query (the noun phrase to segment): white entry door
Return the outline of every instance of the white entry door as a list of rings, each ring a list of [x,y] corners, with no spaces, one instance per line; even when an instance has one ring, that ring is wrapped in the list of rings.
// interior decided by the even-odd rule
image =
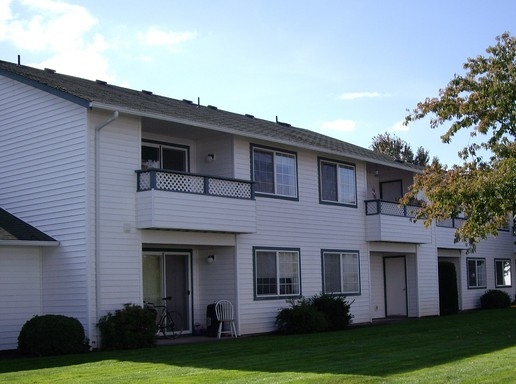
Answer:
[[[407,294],[406,271],[406,261],[404,256],[398,256],[396,257],[385,257],[384,260],[385,286],[386,310],[386,316],[407,316]]]

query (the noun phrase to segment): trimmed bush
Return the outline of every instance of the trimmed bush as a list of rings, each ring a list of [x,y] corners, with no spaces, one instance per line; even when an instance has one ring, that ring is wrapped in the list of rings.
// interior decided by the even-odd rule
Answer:
[[[511,305],[511,300],[509,294],[503,291],[499,290],[487,290],[480,298],[480,300],[482,309],[506,308]]]
[[[289,301],[290,307],[281,310],[276,317],[276,324],[280,333],[289,334],[297,334],[312,333],[324,331],[327,327],[327,322],[325,316],[315,308],[305,299],[302,299],[297,302],[293,300]]]
[[[332,331],[341,330],[348,327],[353,317],[350,313],[350,304],[345,297],[325,294],[316,295],[309,299],[312,306],[324,315],[327,323],[327,330]]]
[[[123,309],[116,310],[114,314],[110,312],[106,315],[101,317],[97,325],[101,334],[101,343],[102,349],[108,350],[121,349],[130,349],[150,347],[155,345],[155,332],[156,328],[155,319],[155,314],[149,310],[140,306],[128,303],[124,305]]]
[[[276,325],[279,332],[289,334],[297,334],[341,330],[347,327],[350,323],[353,316],[350,312],[350,304],[345,297],[323,294],[316,295],[308,299],[303,298],[299,300],[289,300],[290,307],[281,309],[276,318]]]
[[[21,354],[33,356],[43,356],[67,354],[82,353],[87,352],[90,347],[86,338],[83,326],[76,318],[69,317],[61,315],[45,315],[41,316],[35,316],[24,324],[20,332],[18,339],[18,350]]]

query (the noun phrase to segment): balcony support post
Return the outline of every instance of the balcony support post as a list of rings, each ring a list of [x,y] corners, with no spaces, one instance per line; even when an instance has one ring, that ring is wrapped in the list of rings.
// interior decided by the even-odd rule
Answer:
[[[150,182],[150,189],[152,190],[156,189],[157,180],[156,169],[155,171],[154,169],[149,172]]]
[[[208,195],[210,190],[209,187],[209,179],[208,177],[204,177],[204,194]]]

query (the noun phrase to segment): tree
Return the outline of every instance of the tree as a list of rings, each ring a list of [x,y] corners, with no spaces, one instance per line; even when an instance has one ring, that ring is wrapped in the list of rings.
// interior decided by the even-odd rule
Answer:
[[[449,168],[436,162],[426,168],[422,174],[416,176],[410,191],[403,197],[403,203],[407,203],[423,190],[428,200],[418,212],[415,219],[423,219],[427,227],[434,219],[441,220],[464,214],[467,219],[456,232],[456,240],[465,242],[474,249],[476,243],[490,235],[496,236],[499,229],[507,226],[509,216],[516,211],[516,145],[514,141],[516,133],[516,39],[507,32],[496,38],[496,45],[486,48],[487,55],[468,59],[464,65],[465,75],[455,75],[444,89],[439,90],[439,98],[428,98],[422,102],[405,118],[405,124],[430,116],[430,127],[435,128],[450,124],[445,134],[441,136],[443,143],[449,143],[459,130],[469,130],[472,142],[458,154],[463,163]]]
[[[395,135],[390,135],[387,131],[383,134],[380,134],[373,137],[373,142],[370,147],[373,151],[385,154],[401,161],[423,166],[427,165],[429,160],[429,154],[423,147],[419,147],[415,155],[409,144]]]

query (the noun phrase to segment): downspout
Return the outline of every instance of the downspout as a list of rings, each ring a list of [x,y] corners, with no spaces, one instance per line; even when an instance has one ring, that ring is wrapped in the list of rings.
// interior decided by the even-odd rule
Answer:
[[[111,117],[96,127],[95,126],[94,149],[95,152],[94,157],[95,165],[94,169],[95,175],[95,196],[94,200],[95,208],[95,250],[94,254],[95,270],[95,288],[96,316],[98,318],[101,308],[101,294],[100,296],[101,283],[100,274],[101,276],[100,259],[100,203],[99,199],[100,191],[100,155],[99,151],[100,139],[100,131],[119,117],[119,111],[114,111]],[[91,343],[93,348],[100,348],[97,336]],[[93,333],[93,330],[90,330],[90,337]]]

